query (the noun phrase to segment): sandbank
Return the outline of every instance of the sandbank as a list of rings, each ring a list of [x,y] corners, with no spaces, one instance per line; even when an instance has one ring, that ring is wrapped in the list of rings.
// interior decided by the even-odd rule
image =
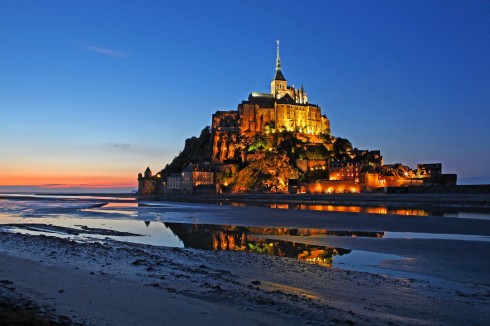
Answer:
[[[40,309],[40,313],[49,313],[65,322],[92,325],[179,325],[186,324],[245,325],[310,324],[324,325],[347,324],[395,324],[399,325],[470,324],[483,325],[488,322],[490,287],[487,276],[490,242],[434,239],[376,238],[325,236],[296,237],[276,236],[271,238],[397,255],[402,259],[385,259],[376,273],[355,271],[312,264],[294,259],[246,252],[200,250],[189,248],[170,248],[120,242],[108,239],[96,243],[79,242],[71,239],[0,232],[0,281],[1,296],[18,294],[33,301]],[[490,236],[490,220],[474,219],[363,214],[271,209],[256,207],[240,207],[182,203],[160,202],[158,209],[159,222],[197,223],[208,224],[367,231]],[[135,209],[143,218],[156,207],[142,207]],[[97,215],[94,211],[78,212],[80,218]]]

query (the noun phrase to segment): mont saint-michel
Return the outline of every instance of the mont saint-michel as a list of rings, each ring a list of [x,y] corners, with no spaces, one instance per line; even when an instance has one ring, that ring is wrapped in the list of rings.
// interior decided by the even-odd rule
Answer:
[[[194,137],[186,140],[184,150],[160,171],[154,174],[149,167],[138,175],[138,194],[143,195],[178,193],[238,193],[242,192],[315,193],[355,193],[383,189],[387,191],[405,192],[410,187],[456,185],[456,174],[442,174],[442,164],[432,162],[419,164],[414,169],[401,163],[385,164],[380,150],[358,149],[347,139],[333,136],[330,129],[330,121],[327,116],[328,110],[310,102],[310,97],[303,85],[298,88],[288,83],[282,68],[279,40],[277,42],[275,69],[269,92],[253,92],[237,106],[237,110],[217,111],[212,115],[212,125],[203,129],[199,138]]]
[[[204,326],[490,325],[490,160],[488,122],[490,118],[490,53],[488,1],[143,1],[10,1],[1,1],[0,146],[0,326],[80,325]]]

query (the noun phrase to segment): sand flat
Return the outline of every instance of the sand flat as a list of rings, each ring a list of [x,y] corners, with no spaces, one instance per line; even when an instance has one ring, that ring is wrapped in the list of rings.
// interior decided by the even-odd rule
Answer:
[[[393,239],[335,236],[278,237],[284,240],[317,243],[350,249],[397,255],[405,259],[381,261],[381,267],[387,270],[403,271],[426,276],[421,278],[387,273],[354,271],[311,264],[295,259],[243,252],[161,247],[103,239],[93,242],[82,242],[54,237],[9,233],[4,230],[0,235],[0,279],[5,281],[0,287],[3,297],[15,291],[62,316],[91,325],[128,325],[235,324],[239,325],[316,324],[381,324],[392,323],[401,325],[466,324],[487,325],[490,305],[490,285],[487,279],[489,242],[431,239]],[[158,216],[158,223],[177,222],[256,226],[294,227],[324,229],[482,235],[490,234],[490,220],[446,218],[283,210],[253,207],[236,207],[201,204],[165,203],[165,207],[131,208],[141,222],[149,216]],[[92,212],[76,212],[78,218],[88,218]]]

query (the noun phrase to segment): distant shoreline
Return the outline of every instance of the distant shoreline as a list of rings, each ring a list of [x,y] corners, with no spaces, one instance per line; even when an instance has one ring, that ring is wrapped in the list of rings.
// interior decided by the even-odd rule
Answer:
[[[445,210],[490,211],[490,193],[419,193],[397,194],[372,193],[350,194],[248,194],[184,195],[164,195],[142,196],[137,197],[137,201],[166,201],[203,203],[214,204],[222,204],[242,203],[252,206],[258,206],[269,204],[312,205],[350,206],[371,207],[381,207],[407,209]]]
[[[85,196],[94,198],[86,198],[87,201],[95,201],[108,200],[112,197],[121,202],[133,202],[156,201],[202,203],[223,205],[230,204],[243,204],[249,206],[261,206],[273,204],[306,205],[358,206],[363,207],[382,207],[398,209],[419,209],[452,211],[450,210],[490,212],[490,185],[481,185],[477,186],[433,187],[424,187],[428,192],[416,192],[410,188],[409,193],[401,194],[370,193],[344,194],[288,194],[268,193],[216,194],[194,194],[190,195],[176,194],[141,196],[125,193],[80,193],[76,194],[68,193],[46,194],[12,194],[0,193],[0,199],[33,200],[48,200],[54,196],[60,196],[60,200],[70,200],[72,196],[76,198]]]

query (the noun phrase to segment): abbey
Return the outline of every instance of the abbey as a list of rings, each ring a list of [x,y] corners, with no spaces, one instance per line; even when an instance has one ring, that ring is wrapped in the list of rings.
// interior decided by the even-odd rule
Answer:
[[[298,89],[288,84],[282,71],[279,44],[277,40],[277,52],[274,75],[269,93],[251,92],[247,99],[239,103],[236,110],[218,111],[212,115],[212,125],[203,129],[199,138],[193,137],[186,140],[184,150],[169,164],[154,176],[149,168],[138,176],[138,194],[143,195],[182,193],[192,194],[252,192],[330,193],[371,191],[384,188],[387,192],[391,189],[407,191],[409,186],[432,185],[456,185],[456,174],[442,174],[442,164],[419,164],[415,171],[400,163],[385,165],[380,150],[361,150],[352,146],[349,140],[331,135],[329,120],[319,106],[311,103],[303,86]]]
[[[213,146],[212,163],[222,163],[228,159],[232,159],[236,154],[235,149],[240,137],[250,138],[259,133],[267,134],[285,130],[314,135],[325,134],[330,134],[330,123],[326,116],[322,113],[321,108],[317,105],[309,103],[307,94],[302,85],[298,90],[293,85],[289,87],[282,71],[280,55],[279,41],[277,41],[277,50],[275,74],[271,84],[271,93],[252,92],[246,101],[242,101],[238,106],[237,110],[229,111],[217,111],[212,118]]]

